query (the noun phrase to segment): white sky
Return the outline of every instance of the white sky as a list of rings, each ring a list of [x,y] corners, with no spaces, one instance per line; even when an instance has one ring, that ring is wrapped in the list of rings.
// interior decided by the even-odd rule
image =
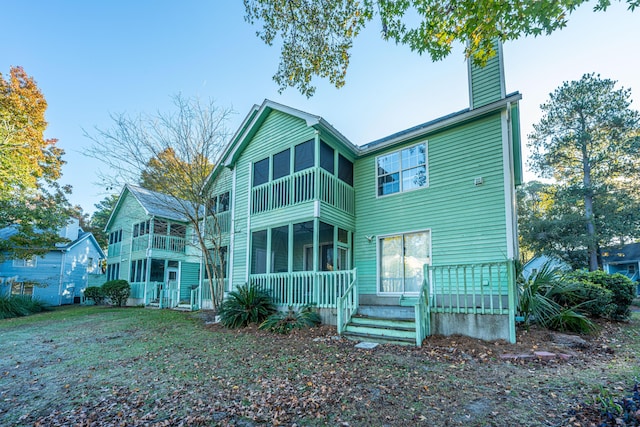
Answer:
[[[66,152],[62,183],[74,185],[70,200],[88,212],[108,194],[97,181],[96,170],[104,166],[80,154],[91,142],[83,136],[83,129],[111,127],[110,113],[151,113],[171,109],[171,94],[215,99],[220,106],[231,107],[237,112],[229,125],[234,131],[252,106],[267,98],[323,117],[354,143],[359,145],[468,107],[467,70],[460,45],[446,60],[437,63],[379,38],[379,24],[374,21],[356,41],[345,87],[338,90],[320,81],[315,96],[309,100],[291,88],[280,95],[271,77],[277,69],[280,47],[268,47],[254,35],[257,28],[245,23],[242,2],[194,0],[174,1],[154,0],[93,2],[25,0],[3,4],[2,42],[0,46],[0,72],[7,76],[10,66],[21,65],[37,82],[49,104],[47,137],[59,139],[59,144]],[[564,81],[579,79],[583,74],[595,72],[631,90],[636,110],[640,101],[640,11],[626,11],[626,3],[615,2],[607,12],[593,13],[591,4],[584,5],[570,17],[568,27],[549,36],[523,39],[505,44],[504,53],[507,92],[519,91],[522,95],[521,116],[523,143],[540,117],[539,106]],[[526,179],[535,178],[530,172]]]

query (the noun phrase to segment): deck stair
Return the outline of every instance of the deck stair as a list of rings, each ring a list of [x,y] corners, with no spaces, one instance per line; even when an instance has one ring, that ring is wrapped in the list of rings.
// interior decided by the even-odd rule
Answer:
[[[351,318],[342,335],[352,340],[407,345],[415,345],[416,341],[416,330],[414,310],[413,307],[391,306],[358,306],[358,313]]]

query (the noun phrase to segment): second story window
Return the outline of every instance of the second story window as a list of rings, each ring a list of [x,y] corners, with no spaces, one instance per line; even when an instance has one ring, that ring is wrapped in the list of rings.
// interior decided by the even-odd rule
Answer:
[[[150,230],[150,221],[148,220],[134,225],[133,232],[133,238],[149,234]]]
[[[207,209],[209,215],[229,211],[230,207],[230,194],[228,191],[221,194],[211,197],[208,202]]]
[[[320,141],[320,167],[332,174],[334,173],[335,166],[334,161],[334,149],[326,143],[324,141]]]
[[[377,192],[378,196],[382,196],[411,190],[428,186],[427,171],[427,154],[426,143],[422,143],[405,149],[377,157],[376,161],[377,171]]]
[[[272,179],[275,180],[289,175],[291,166],[290,165],[290,148],[283,151],[274,155],[273,158],[273,175]]]
[[[111,232],[109,235],[109,245],[118,243],[122,241],[122,229]]]
[[[295,146],[294,157],[294,173],[314,166],[315,159],[315,155],[314,140],[309,140],[309,141],[299,144]]]
[[[353,187],[353,163],[348,159],[341,154],[339,154],[338,163],[338,178]]]

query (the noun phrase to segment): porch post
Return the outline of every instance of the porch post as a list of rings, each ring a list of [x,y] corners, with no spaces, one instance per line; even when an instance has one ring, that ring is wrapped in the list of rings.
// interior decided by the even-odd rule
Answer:
[[[319,264],[319,218],[316,216],[313,221],[314,222],[313,235],[313,293],[315,302],[319,302],[319,282],[318,278]]]

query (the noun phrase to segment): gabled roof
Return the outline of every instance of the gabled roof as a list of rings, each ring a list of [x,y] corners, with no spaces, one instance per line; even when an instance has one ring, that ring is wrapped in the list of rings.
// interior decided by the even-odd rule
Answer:
[[[308,126],[321,130],[333,136],[354,154],[357,154],[358,148],[336,129],[320,116],[313,115],[294,108],[266,99],[260,106],[254,105],[236,133],[233,137],[225,153],[222,158],[222,162],[225,166],[229,166],[233,164],[251,138],[260,127],[269,114],[275,110],[304,120]]]
[[[132,195],[144,210],[147,215],[180,222],[189,222],[189,220],[184,212],[187,208],[191,213],[195,213],[193,204],[185,200],[182,200],[169,195],[154,191],[130,184],[126,184],[123,189],[104,229],[108,229],[109,225],[120,209],[127,193]],[[200,207],[202,215],[202,207]]]
[[[617,263],[636,262],[640,261],[640,243],[634,243],[621,246],[602,249],[601,253],[603,262],[609,264]]]

